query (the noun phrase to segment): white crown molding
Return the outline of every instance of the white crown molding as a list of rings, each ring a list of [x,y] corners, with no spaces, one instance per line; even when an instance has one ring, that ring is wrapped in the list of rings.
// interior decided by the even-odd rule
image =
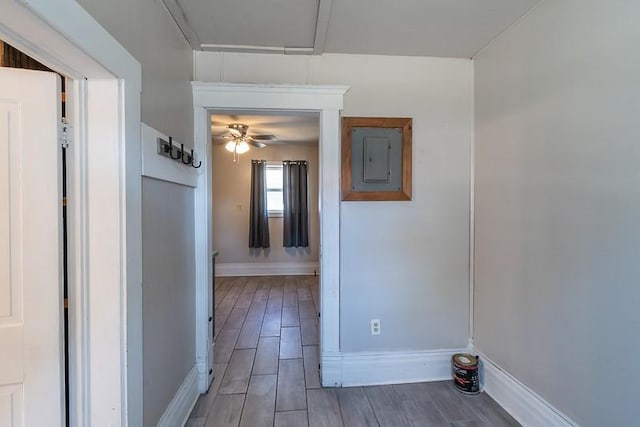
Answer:
[[[299,55],[309,55],[314,53],[314,47],[297,47],[275,46],[236,45],[222,44],[205,44],[200,44],[200,49],[204,51],[240,53],[251,53],[274,54]]]
[[[343,95],[349,90],[349,86],[335,85],[291,85],[226,83],[218,82],[200,82],[192,81],[193,97],[195,107],[212,108],[242,109],[249,108],[245,97],[252,97],[250,109],[272,109],[311,110],[341,110],[343,106]]]
[[[216,264],[216,277],[254,276],[300,275],[313,275],[319,271],[319,262],[268,262],[266,263],[220,263]]]
[[[315,94],[319,93],[330,94],[343,95],[349,90],[350,86],[344,85],[305,85],[283,84],[263,84],[241,83],[213,82],[191,81],[194,90],[202,91],[225,92],[230,92],[263,93],[267,92],[286,93],[294,93]],[[342,103],[331,106],[337,108],[341,107]],[[321,108],[317,106],[313,109]]]
[[[474,354],[480,355],[481,369],[481,379],[483,390],[490,396],[513,417],[525,427],[578,427],[576,423],[553,406],[490,359],[474,347]]]
[[[198,375],[195,365],[189,372],[158,422],[157,427],[167,427],[184,426],[199,396],[198,383]]]

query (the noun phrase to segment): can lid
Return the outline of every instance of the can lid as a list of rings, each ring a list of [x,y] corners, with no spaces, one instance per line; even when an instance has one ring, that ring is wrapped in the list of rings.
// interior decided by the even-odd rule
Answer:
[[[460,366],[469,367],[476,367],[478,362],[476,357],[472,355],[464,353],[453,354],[452,359],[454,363]]]

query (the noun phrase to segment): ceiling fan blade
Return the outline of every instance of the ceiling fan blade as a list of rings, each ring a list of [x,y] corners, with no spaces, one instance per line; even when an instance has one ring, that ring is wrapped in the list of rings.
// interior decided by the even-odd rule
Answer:
[[[263,148],[267,146],[268,145],[261,142],[253,140],[253,138],[247,138],[246,141],[251,145],[257,148]]]
[[[263,140],[272,141],[277,140],[277,137],[274,135],[252,135],[251,138],[255,140]]]
[[[274,141],[274,144],[278,144],[303,145],[317,145],[319,140],[315,139],[306,139],[304,140],[280,140]]]
[[[241,131],[232,128],[228,128],[229,133],[235,137],[241,137],[242,135]]]

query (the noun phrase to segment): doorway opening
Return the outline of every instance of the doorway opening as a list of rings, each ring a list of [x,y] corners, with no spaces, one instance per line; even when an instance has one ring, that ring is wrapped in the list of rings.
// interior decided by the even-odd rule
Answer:
[[[339,236],[340,182],[340,113],[343,103],[343,96],[349,87],[341,86],[307,86],[212,83],[193,82],[195,151],[203,155],[203,167],[211,168],[212,146],[211,116],[222,111],[249,111],[254,114],[265,115],[286,112],[291,114],[306,113],[319,117],[318,160],[318,204],[321,215],[319,219],[319,242],[322,254],[319,258],[319,307],[322,314],[319,320],[320,383],[324,386],[334,387],[342,384],[340,342],[339,336],[340,322],[339,260],[340,256]],[[212,291],[213,273],[211,258],[214,253],[212,211],[212,170],[203,170],[199,176],[195,195],[196,235],[202,237],[196,241],[196,286],[197,358],[200,393],[206,393],[214,376],[206,374],[213,372],[214,352],[212,315],[213,311]]]
[[[267,375],[282,388],[275,406],[281,411],[306,408],[306,389],[320,387],[319,367],[320,254],[319,167],[319,113],[306,111],[241,110],[213,110],[210,117],[211,145],[210,167],[212,212],[211,226],[214,250],[217,254],[213,287],[213,384],[191,415],[195,418],[205,415],[210,402],[219,393],[246,393],[250,379],[257,375]],[[254,366],[244,371],[244,381],[232,380],[233,372],[227,372],[228,363],[250,357]],[[242,128],[247,139],[245,148],[236,152],[236,146],[244,141],[229,129]],[[258,236],[251,236],[251,231],[259,228],[256,222],[267,228]],[[293,371],[301,381],[292,382],[286,379]],[[287,397],[295,395],[294,401]]]
[[[211,114],[212,153],[210,161],[212,180],[212,223],[213,249],[219,253],[216,259],[216,275],[221,276],[255,276],[318,275],[320,254],[319,163],[319,116],[317,112],[273,111],[216,111]],[[244,153],[233,153],[235,138],[228,128],[237,124],[247,125],[248,151]],[[294,177],[283,179],[283,163],[299,162],[295,171],[285,168]],[[256,231],[265,232],[266,242],[251,236],[251,227]],[[252,171],[253,161],[264,163],[264,167]],[[256,173],[259,180],[252,185],[252,173]],[[288,203],[284,203],[283,194],[287,196]],[[283,185],[288,185],[285,193]],[[266,210],[261,204],[266,202]]]

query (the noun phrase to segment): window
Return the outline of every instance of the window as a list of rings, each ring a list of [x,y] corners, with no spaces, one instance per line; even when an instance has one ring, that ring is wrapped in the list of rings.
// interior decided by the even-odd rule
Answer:
[[[281,162],[267,163],[266,170],[267,204],[268,213],[269,217],[283,217],[283,167]]]

